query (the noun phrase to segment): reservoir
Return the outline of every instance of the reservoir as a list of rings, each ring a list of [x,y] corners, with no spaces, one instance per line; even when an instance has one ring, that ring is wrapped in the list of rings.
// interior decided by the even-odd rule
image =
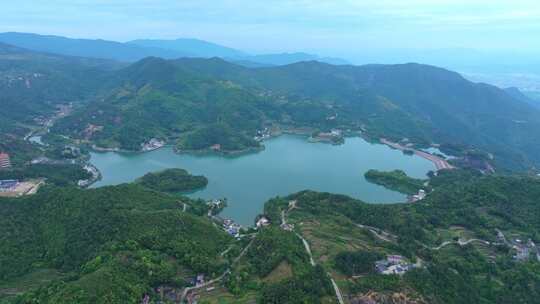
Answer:
[[[276,196],[283,196],[306,189],[343,194],[371,203],[393,203],[406,201],[406,196],[366,181],[363,174],[370,169],[385,170],[401,169],[411,177],[424,178],[429,170],[434,170],[433,164],[428,160],[415,156],[408,156],[383,144],[371,144],[360,138],[347,138],[344,144],[338,146],[321,143],[308,143],[305,137],[284,135],[264,142],[266,149],[261,152],[233,157],[208,155],[175,154],[171,146],[145,153],[127,153],[108,152],[91,154],[91,162],[101,171],[103,178],[92,187],[118,184],[132,181],[146,173],[171,168],[184,168],[194,175],[205,175],[209,179],[208,187],[188,195],[193,198],[211,199],[224,197],[228,199],[228,206],[223,212],[221,216],[231,218],[243,225],[252,225],[256,215],[262,213],[264,203],[269,199]]]

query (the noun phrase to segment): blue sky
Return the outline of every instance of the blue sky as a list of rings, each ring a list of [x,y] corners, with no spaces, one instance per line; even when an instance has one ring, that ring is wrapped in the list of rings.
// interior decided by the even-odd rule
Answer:
[[[138,0],[52,0],[44,1],[16,0],[3,3],[0,10],[0,31],[13,31],[60,35],[83,38],[99,38],[122,41],[140,38],[169,38],[188,37],[204,39],[255,53],[281,51],[314,51],[322,54],[338,56],[382,49],[427,49],[470,48],[482,50],[522,50],[535,53],[540,50],[540,0],[396,0],[358,1],[338,0],[329,1],[317,0],[284,1],[280,0],[212,0]]]

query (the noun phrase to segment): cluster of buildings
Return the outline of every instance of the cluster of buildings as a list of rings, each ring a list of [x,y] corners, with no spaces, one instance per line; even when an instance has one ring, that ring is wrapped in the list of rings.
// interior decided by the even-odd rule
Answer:
[[[420,189],[417,194],[412,195],[408,197],[408,201],[412,203],[412,202],[416,202],[424,199],[426,196],[427,195],[425,190],[421,189]]]
[[[414,264],[408,262],[403,256],[397,255],[388,255],[386,259],[375,262],[375,267],[377,272],[381,274],[388,275],[401,275],[414,268],[416,268]]]
[[[208,205],[211,208],[221,208],[225,206],[225,199],[213,199],[206,202],[207,207]]]
[[[338,129],[333,129],[329,132],[322,132],[317,135],[318,137],[325,138],[337,138],[342,136],[342,131]]]
[[[327,116],[326,119],[328,121],[332,121],[338,118],[338,113],[334,113],[334,114]]]
[[[152,138],[146,143],[142,143],[141,146],[141,150],[144,152],[156,150],[163,147],[165,144],[165,142],[156,138]]]
[[[11,192],[15,190],[19,184],[19,181],[17,180],[0,180],[0,192]]]
[[[214,214],[218,214],[222,209],[226,207],[227,203],[226,204],[227,200],[225,198],[223,199],[215,199],[207,201],[206,204],[208,207],[208,216],[210,217]]]
[[[92,175],[91,176],[89,179],[81,180],[80,179],[77,183],[79,187],[87,187],[91,185],[94,182],[99,179],[100,175],[100,173],[97,168],[92,165],[88,165],[88,164],[83,167],[83,169]]]
[[[530,259],[531,255],[535,255],[536,259],[540,262],[540,253],[537,247],[534,242],[530,239],[526,242],[524,242],[519,239],[513,240],[513,244],[512,248],[516,251],[516,254],[512,257],[517,261],[526,261]]]
[[[256,136],[254,136],[254,140],[259,141],[259,142],[269,138],[271,137],[271,133],[269,129],[270,128],[264,128],[263,130],[259,130],[256,132]]]
[[[503,232],[497,229],[497,240],[499,245],[505,245],[509,247],[514,250],[515,250],[515,254],[513,255],[513,259],[519,262],[524,261],[528,261],[534,254],[536,258],[540,263],[540,250],[533,241],[529,238],[526,242],[519,238],[516,238],[508,240],[503,233]]]
[[[9,154],[5,153],[0,153],[0,169],[4,169],[9,168],[11,167],[11,163]]]
[[[73,146],[65,146],[63,150],[62,151],[62,155],[63,157],[72,158],[77,158],[77,157],[81,156],[81,151],[79,147]]]
[[[343,142],[344,140],[342,131],[338,129],[333,129],[329,132],[320,132],[316,135],[312,136],[309,141],[316,142],[329,142],[334,144],[338,144]]]
[[[224,219],[223,223],[223,227],[224,229],[228,234],[237,238],[240,236],[240,231],[242,228],[242,226],[241,225],[234,222],[233,220],[229,219]]]

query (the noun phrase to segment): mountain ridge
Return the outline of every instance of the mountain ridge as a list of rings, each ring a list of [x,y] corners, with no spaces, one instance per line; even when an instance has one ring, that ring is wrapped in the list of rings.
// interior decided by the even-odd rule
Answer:
[[[174,40],[140,39],[129,41],[125,43],[101,39],[93,39],[71,38],[53,35],[42,35],[30,33],[10,32],[0,33],[0,42],[9,44],[31,50],[73,56],[106,59],[128,62],[134,62],[149,57],[161,57],[167,59],[172,59],[186,57],[200,57],[204,58],[219,57],[232,61],[249,65],[281,65],[299,61],[315,59],[341,64],[346,63],[343,59],[324,57],[300,52],[294,53],[251,55],[239,50],[203,40],[190,38],[179,38]]]

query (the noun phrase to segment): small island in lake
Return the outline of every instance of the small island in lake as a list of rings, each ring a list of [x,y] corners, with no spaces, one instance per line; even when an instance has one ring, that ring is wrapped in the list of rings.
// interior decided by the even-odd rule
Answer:
[[[186,170],[177,168],[173,168],[158,172],[149,173],[138,179],[137,182],[143,186],[157,191],[164,192],[173,193],[197,190],[197,189],[204,188],[208,183],[207,177],[202,176],[196,176],[192,175]]]
[[[418,193],[420,189],[425,189],[424,180],[409,177],[406,173],[401,170],[395,170],[386,172],[375,170],[370,170],[365,173],[365,178],[370,182],[383,186],[388,189],[400,192],[405,194],[412,195]]]

